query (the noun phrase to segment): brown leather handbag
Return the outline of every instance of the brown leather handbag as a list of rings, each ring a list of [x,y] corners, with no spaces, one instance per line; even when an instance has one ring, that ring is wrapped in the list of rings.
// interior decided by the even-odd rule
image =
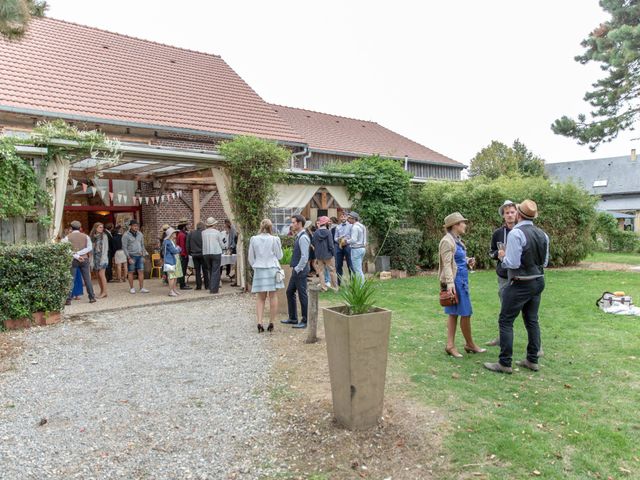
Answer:
[[[444,307],[456,305],[458,301],[457,293],[452,294],[447,288],[446,284],[441,284],[441,288],[439,297],[440,305]]]

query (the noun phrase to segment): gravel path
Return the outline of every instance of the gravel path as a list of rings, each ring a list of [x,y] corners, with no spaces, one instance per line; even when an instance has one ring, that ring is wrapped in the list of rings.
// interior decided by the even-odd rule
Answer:
[[[268,441],[271,413],[266,385],[273,358],[269,351],[269,336],[254,334],[253,302],[249,296],[232,296],[211,300],[99,314],[53,327],[35,328],[25,332],[3,334],[15,336],[24,343],[23,353],[15,359],[15,368],[0,374],[0,476],[3,480],[48,479],[227,479],[251,479],[260,477],[259,467],[252,465],[253,452],[263,452]]]

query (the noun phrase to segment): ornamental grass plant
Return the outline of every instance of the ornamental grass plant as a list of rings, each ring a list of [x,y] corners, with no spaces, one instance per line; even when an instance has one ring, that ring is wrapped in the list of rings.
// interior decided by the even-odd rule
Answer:
[[[374,305],[374,298],[376,291],[376,281],[372,278],[363,278],[357,275],[346,275],[341,277],[341,284],[339,294],[342,300],[348,309],[348,315],[358,315],[370,312]]]

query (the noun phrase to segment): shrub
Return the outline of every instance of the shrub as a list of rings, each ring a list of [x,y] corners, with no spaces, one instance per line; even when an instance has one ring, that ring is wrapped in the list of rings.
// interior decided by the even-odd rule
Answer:
[[[293,248],[291,247],[283,247],[283,256],[280,260],[280,264],[283,265],[289,265],[291,261],[293,254]]]
[[[557,266],[574,264],[586,257],[593,249],[592,229],[596,216],[595,205],[596,199],[574,184],[555,184],[543,178],[501,177],[495,180],[479,178],[461,182],[430,182],[412,191],[412,211],[415,224],[423,232],[421,260],[427,267],[438,267],[438,245],[443,233],[443,221],[445,216],[457,210],[470,220],[468,232],[464,239],[469,256],[475,256],[478,268],[488,267],[493,263],[488,255],[492,233],[502,222],[497,210],[506,198],[517,202],[529,197],[538,203],[539,217],[536,224],[546,231],[550,238],[550,264]]]
[[[419,260],[419,252],[422,240],[422,232],[418,229],[410,228],[396,230],[388,235],[382,248],[380,255],[386,255],[390,256],[391,268],[406,271],[413,276],[417,271],[416,267]]]
[[[285,248],[290,248],[293,250],[294,245],[295,241],[295,236],[279,236],[283,250]]]
[[[640,247],[640,241],[638,235],[631,231],[625,231],[617,229],[610,235],[610,250],[616,252],[636,252]]]
[[[0,246],[0,306],[0,320],[29,317],[36,311],[61,311],[71,287],[71,276],[70,272],[71,258],[71,250],[69,244],[30,244],[24,245]]]
[[[640,247],[640,240],[637,234],[633,232],[620,230],[616,219],[610,214],[606,212],[598,212],[594,232],[594,240],[602,247],[610,251],[621,252],[636,252]]]

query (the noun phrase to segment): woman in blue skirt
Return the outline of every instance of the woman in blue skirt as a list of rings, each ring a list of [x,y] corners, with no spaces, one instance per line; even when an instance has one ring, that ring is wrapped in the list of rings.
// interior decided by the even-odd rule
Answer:
[[[439,244],[439,277],[441,286],[457,296],[458,302],[454,306],[445,307],[444,311],[448,316],[447,345],[445,349],[446,353],[456,358],[462,357],[455,347],[455,337],[458,317],[460,317],[460,327],[466,342],[464,348],[467,353],[482,353],[486,351],[475,344],[472,338],[471,329],[471,318],[473,311],[470,297],[468,267],[475,267],[475,259],[466,257],[466,248],[460,237],[466,233],[467,219],[457,211],[446,217],[444,223],[446,233]]]
[[[268,333],[274,330],[274,324],[278,309],[278,299],[275,290],[284,288],[283,278],[276,276],[280,269],[280,260],[283,256],[280,238],[272,234],[273,229],[271,220],[265,219],[261,222],[259,234],[251,237],[248,254],[248,260],[253,270],[252,293],[257,293],[257,328],[259,333],[264,332],[263,317],[266,300],[268,295],[270,304],[270,322],[267,328]]]

